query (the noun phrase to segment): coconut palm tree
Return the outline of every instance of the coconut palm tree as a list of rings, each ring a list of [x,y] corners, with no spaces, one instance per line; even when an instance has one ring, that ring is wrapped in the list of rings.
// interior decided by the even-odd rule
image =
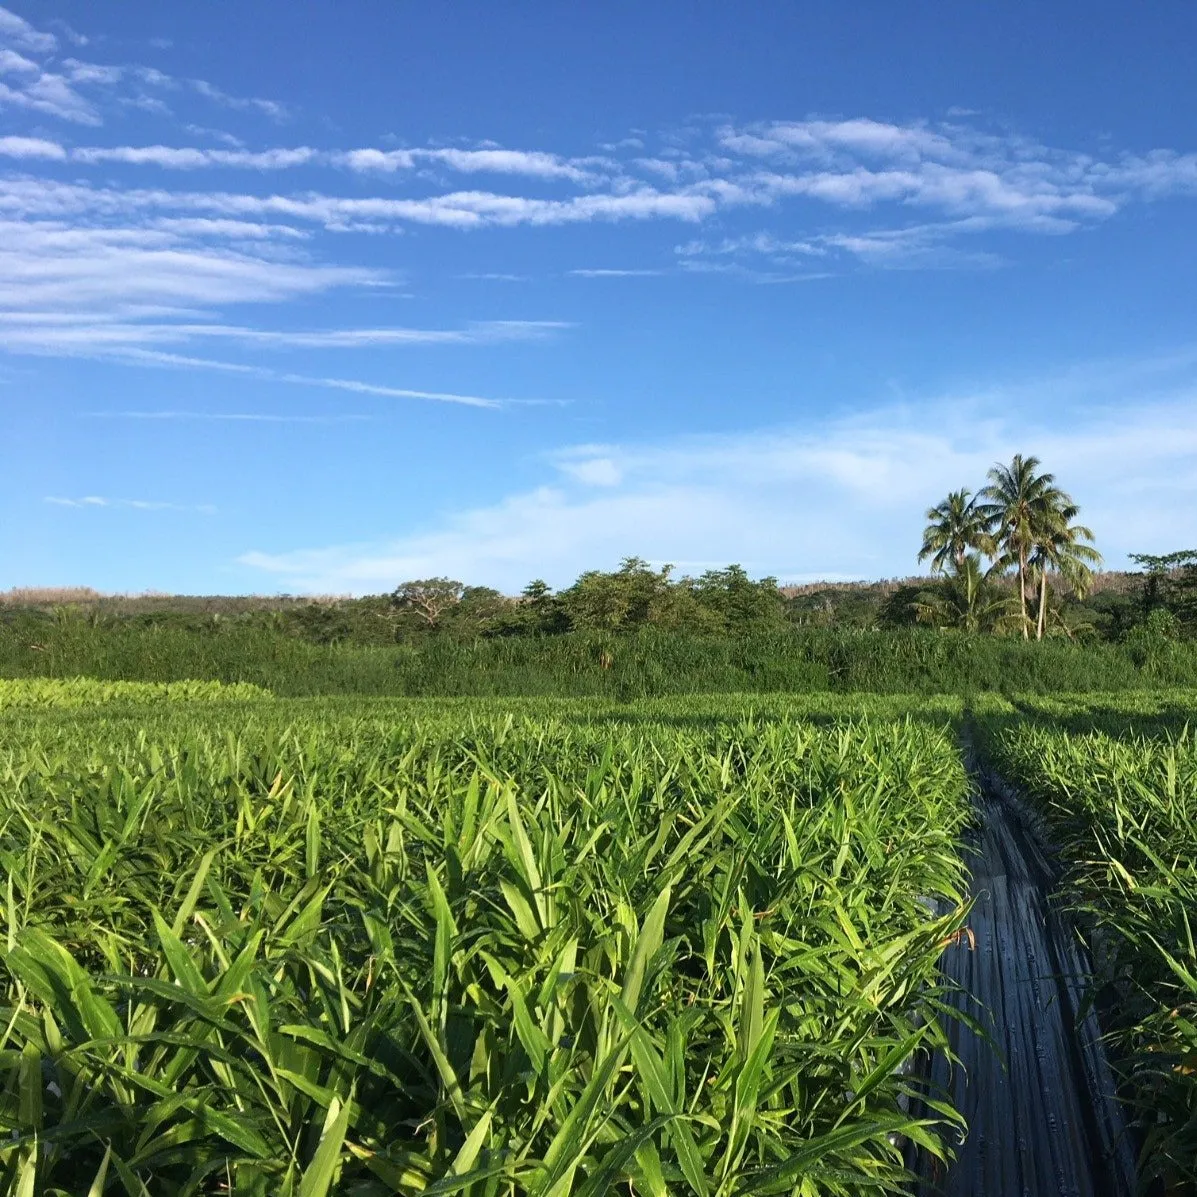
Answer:
[[[1069,501],[1060,501],[1049,513],[1028,562],[1031,573],[1039,579],[1039,599],[1035,638],[1042,639],[1046,632],[1047,624],[1048,573],[1058,574],[1070,584],[1079,597],[1083,597],[1092,582],[1093,567],[1100,565],[1103,556],[1091,545],[1082,542],[1095,539],[1089,527],[1074,523],[1080,509]],[[1061,494],[1061,500],[1068,499]]]
[[[989,546],[986,522],[978,507],[977,501],[966,488],[948,493],[946,498],[926,512],[928,522],[918,560],[922,561],[930,557],[932,572],[945,573],[950,564],[958,574],[963,568],[966,556],[970,550],[987,550]]]
[[[1030,560],[1040,541],[1058,522],[1055,511],[1072,506],[1072,499],[1054,485],[1054,474],[1037,472],[1041,463],[1037,457],[1017,454],[1009,466],[997,464],[988,472],[989,483],[977,496],[977,509],[994,544],[998,567],[1017,569],[1019,599],[1023,636],[1028,640],[1030,623],[1027,608],[1027,589],[1030,576]]]
[[[916,600],[912,606],[918,621],[943,628],[953,628],[968,632],[1001,631],[1017,621],[1014,600],[995,593],[991,583],[992,570],[984,570],[979,553],[968,553],[958,568],[954,568],[941,593]]]

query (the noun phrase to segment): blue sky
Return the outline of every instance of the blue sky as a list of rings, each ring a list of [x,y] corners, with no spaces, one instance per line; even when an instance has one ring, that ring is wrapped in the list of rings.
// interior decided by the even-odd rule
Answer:
[[[897,576],[912,572],[925,507],[1017,451],[1038,454],[1080,504],[1110,562],[1197,543],[1197,167],[1196,9],[1188,3],[1007,5],[417,5],[375,0],[346,4],[161,5],[7,0],[0,32],[0,586],[88,584],[106,590],[378,592],[411,577],[445,574],[514,591],[536,575],[558,585],[632,553],[691,572],[731,561],[789,580]]]

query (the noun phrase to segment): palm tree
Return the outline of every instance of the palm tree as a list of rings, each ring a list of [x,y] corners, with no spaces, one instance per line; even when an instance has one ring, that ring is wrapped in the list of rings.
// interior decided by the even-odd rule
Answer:
[[[1037,457],[1017,454],[1008,467],[997,463],[988,473],[989,483],[978,495],[977,508],[994,543],[998,566],[1004,569],[1016,565],[1023,637],[1029,640],[1029,621],[1027,609],[1027,586],[1030,575],[1030,560],[1040,541],[1057,524],[1056,511],[1073,506],[1071,498],[1054,485],[1054,474],[1037,472],[1041,463]]]
[[[1036,624],[1036,639],[1043,639],[1047,625],[1048,573],[1057,573],[1070,584],[1079,597],[1083,597],[1092,581],[1092,567],[1100,565],[1103,556],[1091,545],[1082,542],[1094,540],[1093,532],[1087,527],[1073,522],[1079,514],[1079,508],[1061,494],[1060,500],[1048,514],[1048,519],[1041,531],[1028,563],[1033,574],[1037,575],[1039,583],[1039,606]]]
[[[988,550],[989,544],[986,525],[975,498],[971,498],[967,488],[951,492],[936,506],[927,510],[926,515],[928,522],[918,560],[923,561],[930,556],[932,572],[944,574],[949,563],[958,574],[964,567],[966,555],[972,549]]]
[[[993,593],[991,582],[992,571],[983,570],[980,554],[968,553],[959,568],[955,568],[940,594],[917,599],[912,605],[918,621],[943,628],[953,628],[968,632],[997,631],[1009,626],[1017,617],[1012,614],[1013,600]]]

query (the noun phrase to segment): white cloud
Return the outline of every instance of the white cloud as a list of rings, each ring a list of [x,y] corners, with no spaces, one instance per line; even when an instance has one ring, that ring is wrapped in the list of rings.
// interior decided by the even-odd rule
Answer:
[[[1018,452],[1037,454],[1078,501],[1111,565],[1119,565],[1130,551],[1164,551],[1192,540],[1191,497],[1197,470],[1197,389],[1190,359],[1187,384],[1138,407],[1113,401],[1120,386],[1138,395],[1157,364],[1127,369],[1106,366],[995,392],[945,398],[913,412],[898,405],[795,427],[640,444],[588,446],[563,451],[553,462],[558,481],[455,514],[432,528],[414,530],[387,543],[348,545],[283,553],[256,550],[242,555],[241,563],[272,575],[289,589],[362,592],[389,588],[405,578],[445,574],[514,591],[535,575],[563,585],[589,566],[611,567],[630,552],[654,561],[739,561],[756,574],[772,573],[784,579],[904,576],[913,571],[925,508],[959,485],[981,486],[989,466]],[[1097,393],[1102,402],[1074,407],[1063,431],[1041,422],[1045,396],[1059,403]]]
[[[40,74],[40,68],[35,62],[12,50],[0,47],[0,74],[25,74],[29,73]]]
[[[813,120],[803,121],[777,121],[740,130],[727,126],[719,131],[718,143],[727,150],[756,156],[797,158],[806,157],[826,158],[838,151],[846,151],[884,158],[918,158],[924,156],[943,157],[954,153],[951,139],[920,124],[902,126],[866,118],[840,121]]]
[[[0,221],[0,308],[28,311],[96,308],[106,304],[212,305],[227,302],[275,302],[336,287],[369,285],[383,278],[374,270],[269,258],[238,250],[185,241],[168,230],[139,227],[97,228],[70,226],[50,221]]]
[[[148,227],[165,231],[185,237],[190,236],[205,238],[213,237],[234,240],[267,241],[278,238],[303,240],[311,237],[310,231],[284,224],[253,222],[230,219],[199,217],[161,217],[148,221]]]
[[[580,163],[546,152],[497,148],[463,149],[458,148],[381,150],[374,148],[360,148],[336,155],[335,160],[358,172],[394,173],[401,170],[410,170],[421,164],[441,165],[463,173],[490,173],[520,175],[543,179],[561,179],[583,184],[596,177],[590,167],[596,164],[592,158]]]
[[[345,198],[312,191],[290,196],[210,191],[172,191],[161,189],[115,189],[29,178],[0,179],[0,210],[25,217],[67,215],[101,217],[166,210],[176,213],[195,212],[234,218],[271,216],[313,222],[334,230],[366,224],[412,223],[460,228],[531,226],[662,218],[698,221],[716,210],[710,197],[663,192],[647,187],[621,195],[586,194],[556,201],[479,191],[457,192],[414,199],[396,199],[387,197]]]
[[[662,274],[662,270],[631,268],[626,269],[616,268],[579,268],[568,271],[569,275],[578,277],[591,278],[620,277],[641,277],[656,276]]]
[[[780,122],[715,130],[714,149],[675,150],[672,157],[611,159],[496,147],[321,150],[302,145],[259,149],[156,145],[58,147],[73,162],[194,170],[219,167],[269,171],[342,165],[363,173],[409,172],[412,187],[428,184],[427,166],[569,183],[577,194],[551,197],[467,190],[425,195],[342,196],[312,191],[286,195],[259,195],[222,191],[173,192],[130,188],[112,196],[74,184],[79,206],[169,208],[221,216],[271,215],[311,222],[335,231],[386,231],[407,222],[467,229],[489,226],[554,225],[605,220],[679,219],[698,222],[725,208],[778,208],[794,199],[814,200],[833,210],[922,210],[926,217],[917,227],[925,241],[934,226],[939,241],[1001,229],[1060,234],[1107,219],[1132,200],[1197,191],[1197,155],[1162,150],[1101,160],[1084,152],[1055,150],[1019,136],[988,134],[961,124],[895,124],[859,118],[842,121]],[[817,252],[845,237],[864,237],[857,257],[876,262],[896,256],[881,243],[914,236],[892,224],[882,230],[838,229],[797,237],[760,233],[739,236],[740,242],[774,238],[777,253]],[[136,78],[156,86],[178,88],[182,84],[152,69],[137,68]],[[87,64],[75,64],[73,77],[99,79]],[[34,158],[32,139],[9,152]],[[664,175],[671,186],[664,190],[647,177]],[[24,84],[24,103],[33,103],[33,84]],[[51,88],[53,77],[41,74],[35,85]],[[44,141],[43,157],[60,156]],[[74,103],[61,93],[54,103]]]
[[[124,411],[99,411],[85,413],[88,417],[102,419],[160,422],[216,422],[278,424],[326,424],[369,422],[373,417],[355,413],[340,413],[324,415],[312,415],[285,413],[158,410],[128,410]]]
[[[260,98],[235,96],[228,93],[207,81],[199,79],[192,79],[188,82],[195,92],[207,99],[229,109],[245,111],[256,111],[276,121],[285,120],[290,114],[287,106],[276,101]]]
[[[262,347],[326,349],[422,345],[481,345],[544,339],[569,326],[565,321],[479,321],[461,328],[435,329],[402,327],[299,330],[274,330],[216,323],[162,322],[147,319],[156,309],[141,308],[138,319],[122,319],[110,311],[92,310],[72,312],[0,311],[0,343],[9,348],[35,352],[96,350],[220,340]]]
[[[73,161],[88,163],[116,162],[131,165],[154,165],[170,169],[196,169],[208,167],[237,167],[263,171],[281,169],[310,164],[318,159],[318,153],[309,147],[278,148],[255,152],[239,149],[213,149],[151,145],[152,146],[83,147],[72,150],[70,156]]]
[[[183,125],[184,130],[194,136],[211,139],[233,148],[241,149],[245,148],[245,142],[240,138],[226,131],[192,123]]]
[[[448,149],[414,151],[417,161],[427,161],[445,165],[464,173],[483,172],[522,175],[545,179],[564,179],[580,183],[588,182],[593,176],[590,172],[553,154],[540,151],[520,151],[495,148],[478,150]]]
[[[23,108],[77,123],[99,126],[101,119],[96,107],[75,91],[63,76],[50,73],[41,73],[31,78],[21,77],[12,85],[0,82],[0,109],[7,107]]]
[[[346,152],[339,157],[342,163],[354,171],[367,172],[393,173],[399,170],[410,170],[414,164],[414,158],[410,150],[393,150],[385,151],[374,148],[362,148]]]
[[[62,63],[71,82],[78,84],[93,84],[107,86],[112,86],[122,81],[125,77],[126,71],[118,66],[90,63],[70,58]]]
[[[376,397],[425,400],[479,408],[497,409],[512,401],[455,393],[405,388],[344,378],[315,376],[277,370],[262,366],[189,356],[149,349],[121,347],[104,353],[92,348],[89,356],[98,357],[105,356],[113,360],[143,366],[209,370],[293,385],[335,390]]]
[[[44,501],[49,504],[62,507],[81,509],[93,508],[126,509],[148,511],[169,511],[208,514],[216,514],[217,508],[211,504],[181,504],[169,502],[120,498],[109,498],[91,495],[78,498],[70,498],[55,496],[47,496]]]
[[[204,79],[178,79],[154,67],[134,64],[119,65],[84,61],[69,56],[50,71],[45,64],[58,49],[59,41],[52,33],[39,30],[9,10],[0,8],[0,71],[16,81],[11,84],[0,84],[0,107],[21,107],[74,122],[95,125],[101,124],[100,109],[77,88],[106,93],[103,98],[118,105],[135,107],[169,116],[170,108],[143,89],[189,92],[227,109],[261,114],[279,122],[291,115],[288,106],[274,100],[232,94]],[[67,41],[78,46],[88,45],[89,39],[60,21],[52,21],[62,32]],[[40,64],[28,55],[42,58]]]
[[[605,487],[616,487],[623,481],[623,471],[612,457],[584,455],[563,455],[556,463],[559,470],[574,480],[588,486]]]
[[[0,7],[0,38],[19,47],[41,53],[52,53],[57,47],[57,40],[53,35],[36,29],[21,17],[5,8]]]
[[[65,160],[66,153],[62,146],[57,143],[43,139],[17,136],[0,137],[0,156],[22,159]]]

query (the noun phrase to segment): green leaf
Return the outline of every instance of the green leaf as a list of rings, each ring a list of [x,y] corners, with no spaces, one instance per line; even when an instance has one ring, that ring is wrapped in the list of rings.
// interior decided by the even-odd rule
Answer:
[[[325,1197],[330,1191],[339,1168],[341,1152],[348,1126],[349,1106],[334,1099],[328,1109],[321,1138],[311,1162],[303,1175],[296,1197]]]
[[[105,1187],[109,1164],[112,1153],[111,1144],[106,1149],[96,1176],[88,1190],[87,1197],[101,1197]]]
[[[670,887],[666,886],[657,897],[642,925],[625,975],[621,993],[621,1001],[633,1015],[637,1010],[646,967],[652,956],[662,947],[664,926],[671,895]]]

